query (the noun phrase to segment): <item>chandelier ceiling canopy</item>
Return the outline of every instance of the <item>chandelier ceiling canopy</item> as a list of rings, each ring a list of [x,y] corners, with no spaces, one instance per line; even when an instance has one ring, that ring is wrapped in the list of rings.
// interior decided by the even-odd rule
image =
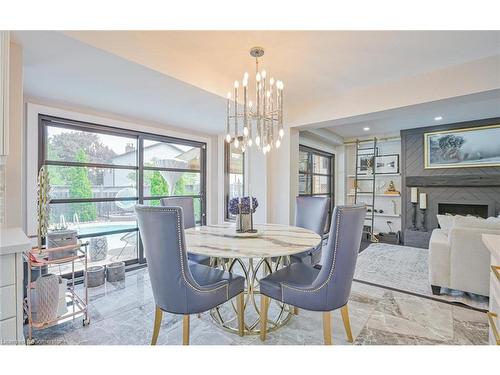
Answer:
[[[227,93],[226,143],[234,142],[235,148],[241,148],[242,152],[254,145],[266,155],[273,148],[278,149],[284,136],[283,123],[283,82],[272,77],[268,78],[267,72],[259,69],[259,63],[258,59],[264,55],[264,49],[260,47],[255,47],[250,50],[250,55],[255,58],[256,65],[255,80],[255,91],[253,97],[249,100],[249,80],[250,76],[248,72],[244,73],[241,84],[237,79],[234,83],[234,91]]]

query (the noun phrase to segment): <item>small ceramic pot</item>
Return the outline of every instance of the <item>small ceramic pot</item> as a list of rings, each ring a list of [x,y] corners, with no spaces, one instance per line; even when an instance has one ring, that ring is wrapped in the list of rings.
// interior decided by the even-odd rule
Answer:
[[[87,285],[89,288],[96,287],[103,285],[105,281],[105,270],[104,266],[92,266],[87,268]]]
[[[89,257],[91,262],[103,260],[107,257],[108,247],[107,239],[104,235],[100,237],[94,237],[90,239],[89,248]]]
[[[123,281],[125,278],[125,263],[123,262],[113,262],[115,263],[108,264],[106,268],[107,270],[107,281],[110,282],[114,282]]]

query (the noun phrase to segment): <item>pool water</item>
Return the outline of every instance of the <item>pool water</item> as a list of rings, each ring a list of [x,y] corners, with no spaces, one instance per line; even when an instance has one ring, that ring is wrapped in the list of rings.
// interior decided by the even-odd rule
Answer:
[[[137,224],[134,220],[133,222],[121,223],[98,223],[82,224],[78,227],[79,226],[71,226],[70,229],[76,229],[79,236],[86,236],[94,234],[98,235],[101,233],[116,231],[126,230],[131,229],[137,229]]]

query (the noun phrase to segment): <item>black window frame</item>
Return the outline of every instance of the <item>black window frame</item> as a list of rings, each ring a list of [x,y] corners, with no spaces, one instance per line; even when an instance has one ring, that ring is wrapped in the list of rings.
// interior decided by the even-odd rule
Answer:
[[[38,168],[47,165],[65,166],[76,167],[80,166],[94,168],[127,169],[137,171],[137,196],[133,197],[113,198],[86,198],[52,199],[50,204],[58,204],[83,202],[136,201],[140,204],[150,200],[157,200],[175,195],[165,196],[144,197],[144,170],[172,170],[180,172],[200,173],[200,195],[183,195],[183,197],[189,196],[201,200],[201,221],[197,224],[206,225],[207,210],[206,197],[206,143],[150,133],[87,122],[42,114],[38,114],[38,134],[39,138],[38,157]],[[72,130],[125,137],[137,140],[136,159],[136,166],[130,166],[94,163],[83,163],[67,161],[46,160],[47,127],[55,127]],[[200,148],[200,169],[181,169],[144,166],[143,161],[144,140],[151,140]],[[109,231],[98,232],[79,236],[81,239],[122,233],[137,232],[138,238],[137,258],[125,260],[126,267],[133,264],[145,264],[146,260],[143,247],[138,228],[131,228]],[[81,276],[83,272],[78,272],[76,276]]]
[[[333,209],[335,206],[335,155],[331,153],[300,144],[299,147],[299,153],[303,152],[307,153],[307,171],[301,171],[299,166],[299,184],[301,175],[305,176],[307,182],[308,178],[310,182],[310,193],[299,193],[299,196],[309,196],[330,197],[330,204],[328,213],[327,224],[325,230],[325,234],[329,231]],[[313,155],[324,157],[329,160],[328,173],[313,173]],[[328,193],[314,193],[314,176],[319,176],[328,177]]]

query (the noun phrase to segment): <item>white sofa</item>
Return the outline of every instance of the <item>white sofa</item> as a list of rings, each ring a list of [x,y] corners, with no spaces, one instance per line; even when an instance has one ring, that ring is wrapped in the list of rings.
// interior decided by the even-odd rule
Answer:
[[[437,216],[442,228],[433,230],[430,240],[429,249],[429,279],[434,294],[439,294],[442,287],[473,293],[489,297],[489,252],[483,243],[481,237],[483,233],[500,234],[500,219],[496,218],[480,219],[481,218],[457,216],[450,218],[444,218]]]

